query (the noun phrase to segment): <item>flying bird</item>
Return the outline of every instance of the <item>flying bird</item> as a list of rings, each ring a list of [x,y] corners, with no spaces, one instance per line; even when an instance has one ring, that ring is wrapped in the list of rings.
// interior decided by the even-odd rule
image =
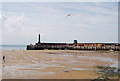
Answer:
[[[67,13],[66,17],[75,16],[82,16],[79,14],[70,14],[72,13],[68,14]]]
[[[72,16],[72,14],[67,14],[66,17],[68,17]]]
[[[66,15],[69,16],[71,16],[71,14]]]

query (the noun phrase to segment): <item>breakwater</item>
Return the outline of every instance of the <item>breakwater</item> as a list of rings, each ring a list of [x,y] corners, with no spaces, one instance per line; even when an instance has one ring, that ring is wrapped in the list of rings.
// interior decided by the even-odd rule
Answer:
[[[113,51],[111,50],[120,51],[120,43],[78,43],[77,40],[74,40],[74,43],[41,43],[40,38],[40,33],[39,36],[38,43],[37,43],[34,45],[31,44],[26,46],[28,47],[25,49],[30,50],[110,50]]]
[[[102,46],[66,46],[52,45],[27,45],[27,50],[114,50],[119,51],[120,49],[120,47],[118,46],[106,46],[108,47]]]

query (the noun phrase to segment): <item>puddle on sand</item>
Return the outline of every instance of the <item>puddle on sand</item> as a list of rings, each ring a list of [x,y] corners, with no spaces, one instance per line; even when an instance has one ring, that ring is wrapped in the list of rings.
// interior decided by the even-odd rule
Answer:
[[[23,67],[22,65],[15,65],[15,66],[5,66],[2,71],[3,72],[3,78],[6,78],[8,76],[12,78],[15,78],[16,76],[20,76],[21,77],[21,76],[25,78],[27,75],[51,75],[54,74],[55,72],[52,72],[52,71],[38,71],[38,69],[45,69],[41,67],[41,68],[31,68],[31,66],[36,64],[31,64],[31,65],[24,65]],[[26,69],[26,70],[21,70],[21,69]],[[31,69],[36,69],[36,70],[31,70]],[[30,71],[29,68],[30,68]],[[27,70],[28,69],[28,70]],[[24,75],[24,76],[23,76]]]
[[[66,54],[62,55],[64,54],[60,54],[59,56],[73,56],[75,55],[70,55]]]
[[[75,57],[82,58],[90,60],[96,60],[106,62],[110,62],[114,64],[110,65],[112,67],[117,67],[118,69],[118,60],[111,58],[106,57],[108,58],[104,57],[101,57],[93,56],[77,56]],[[59,63],[67,64],[71,62],[75,62],[76,61],[69,60],[68,62],[64,62],[60,61]],[[73,55],[67,55],[69,54],[61,55],[63,54],[59,55],[61,56],[65,57],[64,56],[68,57],[71,56],[75,56]],[[95,63],[92,63],[93,64],[95,65]],[[76,62],[78,62],[77,60]],[[91,66],[91,62],[90,64]],[[81,64],[82,64],[82,63],[81,62]],[[83,64],[84,64],[84,63],[83,62]],[[88,63],[87,64],[88,66]]]
[[[114,64],[110,65],[115,67],[118,66],[118,60],[110,58],[102,57],[90,56],[79,56],[77,57],[84,58],[90,60],[97,60],[106,62],[110,62]]]
[[[72,70],[77,70],[81,71],[86,70],[90,70],[90,69],[78,68],[72,68]]]

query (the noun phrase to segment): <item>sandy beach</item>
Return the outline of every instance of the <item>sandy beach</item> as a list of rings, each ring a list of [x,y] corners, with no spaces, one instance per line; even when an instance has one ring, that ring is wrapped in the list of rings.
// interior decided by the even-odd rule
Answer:
[[[101,75],[96,73],[97,70],[96,66],[106,66],[117,67],[118,65],[118,52],[102,51],[83,51],[65,50],[4,50],[3,52],[2,50],[2,55],[6,56],[5,62],[3,62],[2,73],[2,78],[5,79],[92,79],[96,78]]]

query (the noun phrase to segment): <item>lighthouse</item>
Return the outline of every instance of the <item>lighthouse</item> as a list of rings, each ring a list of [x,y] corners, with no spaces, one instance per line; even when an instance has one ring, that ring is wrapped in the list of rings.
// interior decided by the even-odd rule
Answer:
[[[40,41],[40,35],[39,33],[38,42],[38,43],[42,43]]]

